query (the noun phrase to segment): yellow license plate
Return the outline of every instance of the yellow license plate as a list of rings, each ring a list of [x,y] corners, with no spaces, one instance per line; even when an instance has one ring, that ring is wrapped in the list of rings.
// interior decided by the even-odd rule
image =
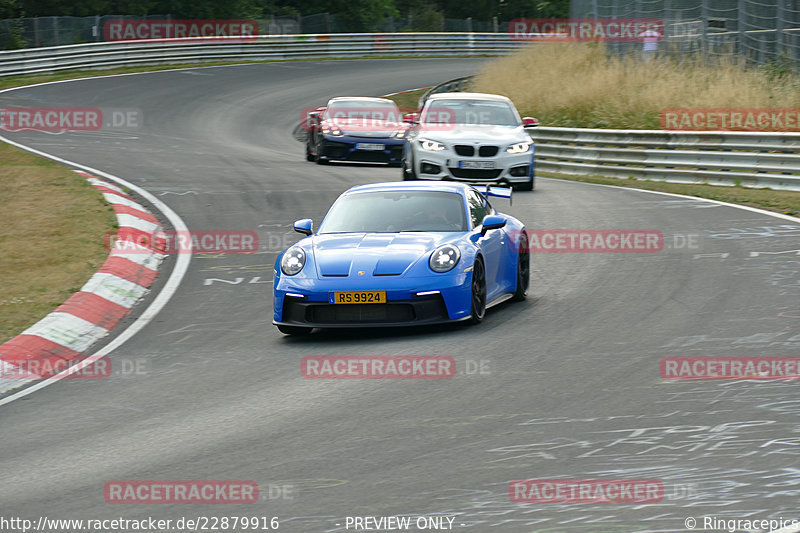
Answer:
[[[336,292],[331,292],[329,298],[330,303],[337,304],[353,304],[386,303],[386,291],[340,291]]]

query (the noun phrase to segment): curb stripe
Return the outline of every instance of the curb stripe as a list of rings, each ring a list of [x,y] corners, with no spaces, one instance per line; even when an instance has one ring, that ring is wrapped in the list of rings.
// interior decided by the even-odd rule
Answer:
[[[77,353],[83,352],[98,339],[106,334],[108,330],[69,313],[53,312],[23,332],[22,335],[33,335],[60,345]]]
[[[149,287],[157,275],[157,271],[145,267],[122,256],[116,255],[108,258],[98,271],[98,273],[106,273],[113,274],[121,278],[144,287]]]
[[[146,288],[112,274],[106,273],[95,273],[81,290],[84,292],[92,292],[112,302],[129,309],[149,290]]]
[[[155,253],[149,248],[138,246],[134,247],[118,246],[111,250],[110,257],[123,257],[142,266],[151,270],[157,270],[160,263],[166,255]]]
[[[67,301],[56,309],[55,312],[68,313],[76,316],[110,331],[129,311],[129,309],[108,300],[94,293],[82,292],[77,292],[70,297]]]
[[[103,185],[93,184],[94,187],[99,191],[103,193],[111,194],[119,196],[125,198],[134,202],[133,198],[123,192],[116,190],[110,188]]]
[[[38,336],[23,333],[0,346],[0,350],[2,350],[2,359],[6,362],[13,364],[16,362],[26,362],[34,359],[49,360],[61,359],[70,360],[75,359],[79,354],[79,352],[69,349],[62,345]]]
[[[165,256],[145,247],[129,246],[121,249],[114,248],[99,270],[86,283],[83,288],[52,312],[17,336],[0,346],[0,393],[28,384],[32,379],[3,379],[3,375],[11,376],[15,368],[34,361],[39,366],[49,366],[58,369],[68,360],[76,359],[93,344],[108,333],[130,310],[147,291],[157,275],[157,268]],[[157,219],[119,187],[84,172],[76,171],[88,181],[114,208],[119,228],[118,236],[137,239],[151,244],[154,234],[162,228]]]
[[[121,194],[125,194],[123,189],[109,182],[92,177],[88,177],[87,181],[94,186],[95,185],[99,185],[105,187],[114,191]],[[79,171],[75,171],[79,174],[85,176],[90,176],[87,174]]]
[[[118,194],[104,193],[103,192],[103,196],[108,203],[113,204],[119,204],[123,205],[139,210],[145,211],[146,209],[140,204],[134,201],[126,199]]]
[[[153,234],[161,228],[160,224],[144,220],[129,214],[117,213],[118,224],[120,228],[127,227],[134,228],[149,234]]]
[[[154,216],[149,213],[127,206],[120,204],[111,204],[117,216],[124,214],[134,216],[143,220],[145,220],[154,224],[159,224],[158,220]]]

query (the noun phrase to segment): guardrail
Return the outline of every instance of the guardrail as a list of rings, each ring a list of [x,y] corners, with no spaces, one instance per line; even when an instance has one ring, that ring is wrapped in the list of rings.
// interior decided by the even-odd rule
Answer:
[[[675,132],[655,130],[619,130],[536,127],[527,130],[536,143],[536,170],[575,175],[587,175],[693,184],[736,185],[751,188],[767,188],[800,191],[800,133],[702,132]]]
[[[93,69],[156,64],[185,63],[216,61],[244,61],[327,58],[453,55],[504,55],[512,52],[524,44],[513,40],[507,33],[385,33],[274,35],[246,37],[204,37],[180,39],[93,43],[0,52],[0,76],[45,73],[78,69]]]

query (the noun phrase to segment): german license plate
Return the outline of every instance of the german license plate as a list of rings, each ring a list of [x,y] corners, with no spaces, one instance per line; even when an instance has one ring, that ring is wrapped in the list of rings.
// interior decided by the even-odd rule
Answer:
[[[356,150],[375,151],[383,151],[385,148],[385,144],[375,143],[356,143]]]
[[[329,302],[333,304],[358,304],[381,303],[386,303],[386,291],[337,291],[329,293]]]
[[[459,168],[464,169],[495,169],[495,161],[459,161]]]

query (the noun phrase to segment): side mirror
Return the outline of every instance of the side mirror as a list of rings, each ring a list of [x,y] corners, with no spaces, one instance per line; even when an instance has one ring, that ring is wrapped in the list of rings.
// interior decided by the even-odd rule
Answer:
[[[302,219],[294,222],[293,227],[294,231],[307,235],[311,235],[313,232],[313,221],[310,219]]]
[[[539,126],[539,122],[538,119],[531,117],[523,117],[522,121],[525,128],[531,127],[535,127]]]
[[[507,222],[506,216],[499,215],[488,215],[482,220],[481,233],[482,237],[490,230],[499,229],[505,226]]]
[[[407,113],[403,115],[403,122],[410,124],[414,124],[418,122],[419,118],[419,113],[413,112],[415,113]]]
[[[326,109],[326,107],[321,107],[307,113],[307,121],[309,125],[315,125],[319,124],[322,115]]]

